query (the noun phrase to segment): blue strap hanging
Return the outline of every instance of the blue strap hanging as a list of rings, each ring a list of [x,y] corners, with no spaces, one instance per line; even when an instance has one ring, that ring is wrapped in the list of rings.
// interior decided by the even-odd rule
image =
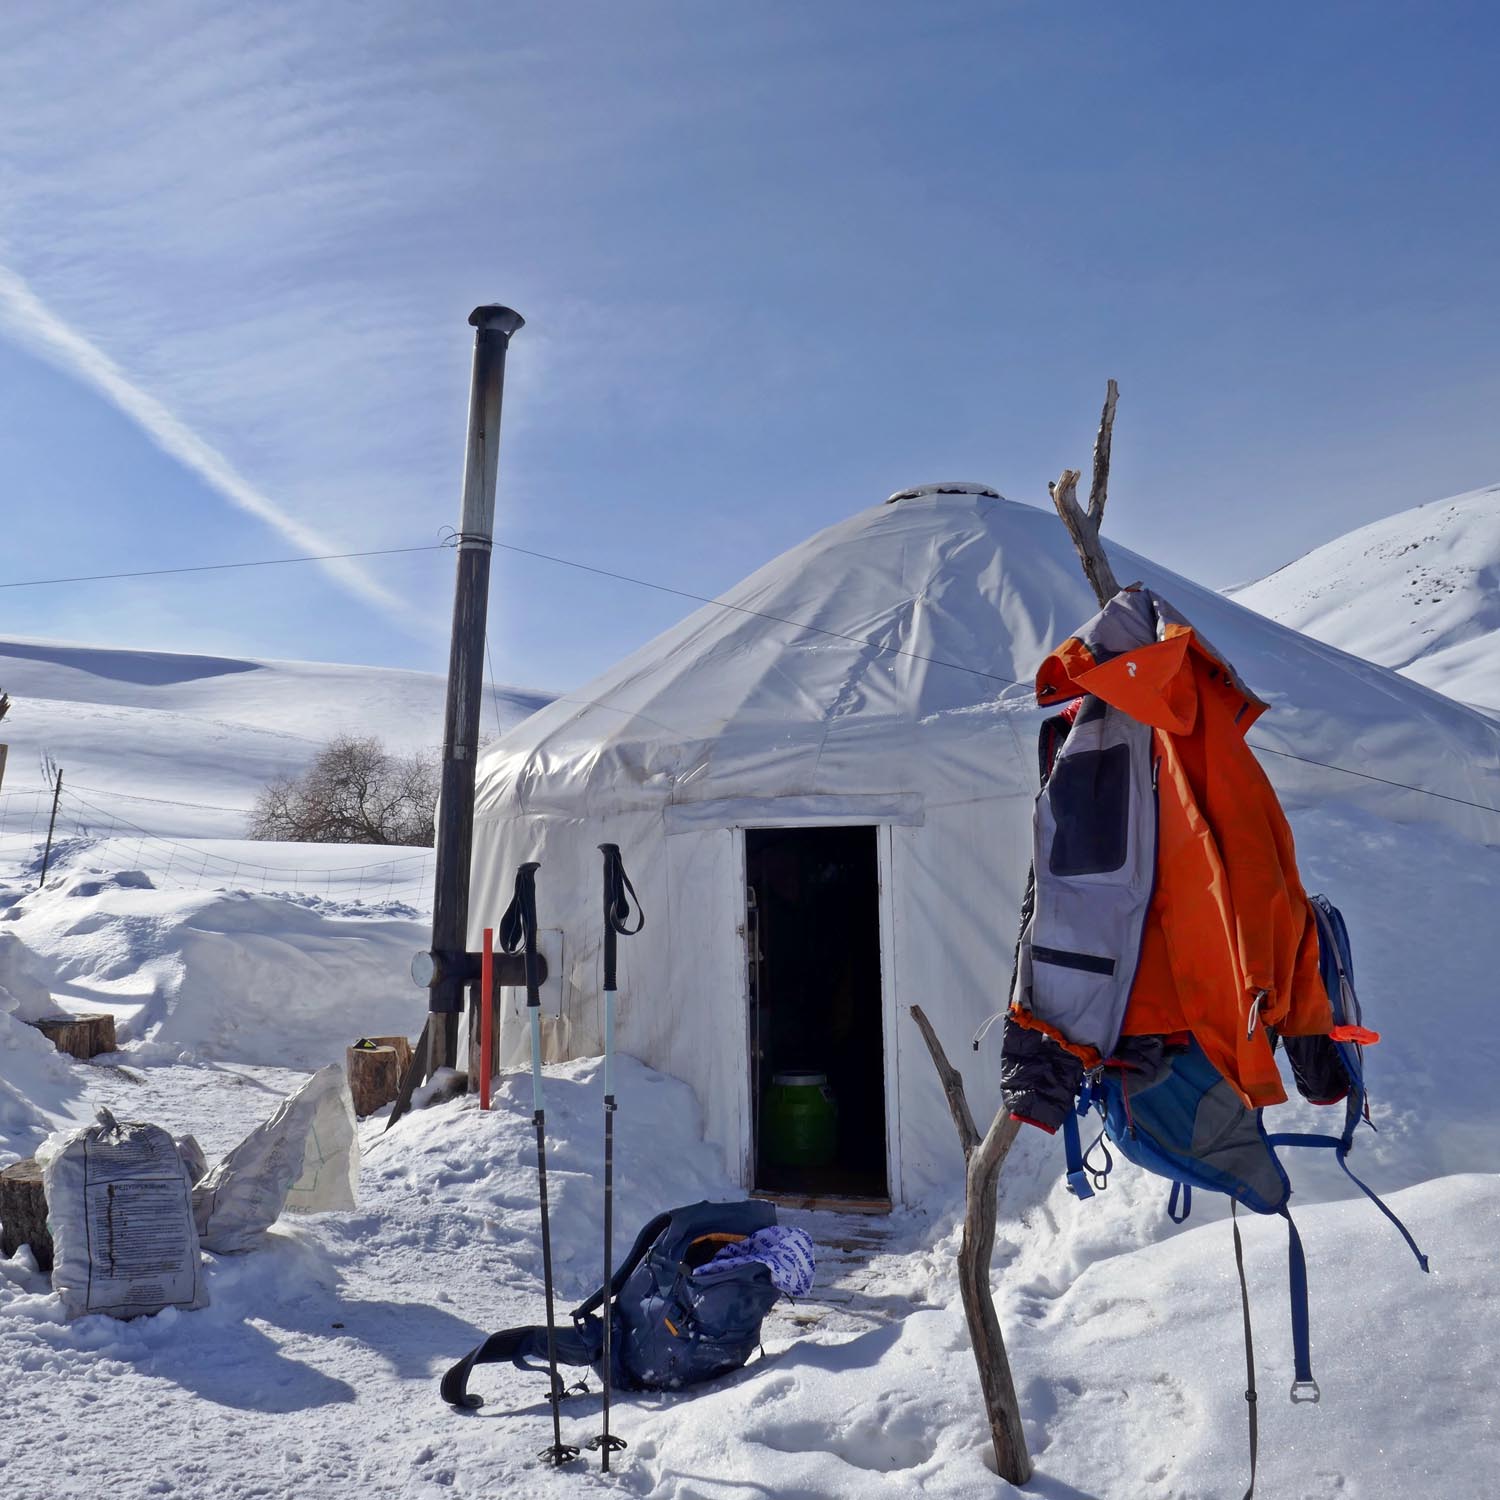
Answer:
[[[1293,1403],[1307,1402],[1316,1404],[1320,1399],[1320,1390],[1312,1375],[1310,1351],[1310,1330],[1306,1263],[1301,1238],[1289,1213],[1285,1208],[1280,1211],[1288,1226],[1289,1283],[1294,1354],[1294,1381],[1289,1395]]]
[[[1094,1189],[1090,1184],[1084,1166],[1077,1113],[1070,1109],[1063,1119],[1062,1127],[1066,1158],[1066,1179],[1068,1190],[1082,1201],[1094,1196]]]
[[[1177,1180],[1172,1187],[1167,1210],[1169,1218],[1176,1224],[1183,1224],[1190,1217],[1192,1202],[1192,1189],[1191,1184]]]
[[[1334,1149],[1339,1164],[1350,1179],[1375,1205],[1399,1232],[1424,1272],[1430,1272],[1429,1260],[1403,1222],[1375,1191],[1359,1178],[1348,1165],[1348,1150],[1343,1139],[1326,1135],[1303,1133],[1282,1133],[1268,1136],[1271,1146],[1289,1146]]]

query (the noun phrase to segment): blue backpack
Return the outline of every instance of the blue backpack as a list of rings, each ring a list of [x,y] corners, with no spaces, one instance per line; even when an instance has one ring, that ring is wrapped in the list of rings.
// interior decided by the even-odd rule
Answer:
[[[573,1328],[551,1330],[558,1363],[591,1366],[602,1376],[603,1316],[612,1316],[612,1383],[624,1389],[675,1389],[709,1380],[744,1365],[760,1343],[763,1318],[781,1295],[765,1262],[747,1261],[706,1278],[692,1273],[724,1248],[776,1223],[776,1208],[766,1201],[702,1202],[659,1214],[645,1225],[606,1289],[601,1286],[571,1313]],[[543,1324],[498,1331],[447,1371],[441,1382],[441,1398],[459,1408],[482,1406],[483,1398],[466,1390],[473,1366],[508,1361],[520,1369],[546,1373],[549,1329]]]
[[[1310,897],[1317,921],[1321,972],[1335,1021],[1329,1035],[1283,1039],[1299,1091],[1315,1104],[1347,1104],[1341,1134],[1267,1133],[1260,1110],[1249,1108],[1191,1038],[1179,1045],[1163,1037],[1123,1037],[1114,1058],[1085,1081],[1063,1126],[1069,1190],[1083,1200],[1105,1187],[1112,1165],[1111,1146],[1137,1165],[1172,1182],[1167,1214],[1179,1224],[1189,1216],[1194,1188],[1229,1196],[1245,1331],[1250,1425],[1251,1479],[1246,1499],[1253,1494],[1257,1444],[1256,1395],[1249,1304],[1237,1214],[1240,1205],[1260,1214],[1280,1214],[1287,1223],[1294,1363],[1293,1402],[1320,1400],[1311,1366],[1306,1263],[1301,1241],[1287,1207],[1292,1185],[1275,1149],[1283,1146],[1333,1149],[1340,1166],[1400,1232],[1425,1273],[1429,1262],[1401,1221],[1349,1167],[1348,1158],[1360,1120],[1371,1126],[1363,1069],[1363,1042],[1379,1038],[1362,1027],[1347,928],[1339,911],[1325,896]],[[1102,1129],[1086,1153],[1082,1148],[1079,1120],[1097,1110]]]

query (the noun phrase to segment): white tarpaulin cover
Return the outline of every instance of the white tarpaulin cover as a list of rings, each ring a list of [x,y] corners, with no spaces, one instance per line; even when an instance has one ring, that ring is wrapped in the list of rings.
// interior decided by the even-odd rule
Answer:
[[[193,1208],[203,1248],[219,1253],[242,1253],[263,1245],[268,1228],[285,1212],[316,1212],[353,1209],[356,1205],[360,1157],[353,1104],[343,1067],[332,1063],[314,1073],[263,1122],[204,1175],[193,1189]]]
[[[503,912],[517,864],[537,859],[539,922],[563,932],[566,963],[549,981],[548,1057],[558,1060],[601,1050],[599,842],[618,842],[649,919],[644,935],[621,945],[620,1047],[694,1085],[708,1134],[742,1173],[748,1146],[744,827],[862,823],[880,828],[882,959],[894,1192],[909,1200],[955,1165],[955,1142],[940,1088],[905,1009],[920,1001],[968,1079],[976,1114],[998,1100],[998,1041],[976,1057],[965,1043],[1007,992],[1038,777],[1032,676],[1043,655],[1097,609],[1057,516],[978,490],[948,488],[869,508],[792,549],[589,684],[534,714],[482,754],[478,779],[471,945]],[[1111,546],[1117,576],[1150,583],[1209,637],[1271,708],[1251,735],[1290,812],[1328,796],[1367,801],[1386,817],[1438,820],[1471,837],[1494,836],[1461,803],[1500,805],[1500,726],[1461,705],[1270,622],[1137,556]],[[1427,796],[1308,762],[1326,762],[1377,778],[1394,761],[1423,765]],[[524,1031],[507,1021],[501,1039],[508,1064],[524,1057]]]

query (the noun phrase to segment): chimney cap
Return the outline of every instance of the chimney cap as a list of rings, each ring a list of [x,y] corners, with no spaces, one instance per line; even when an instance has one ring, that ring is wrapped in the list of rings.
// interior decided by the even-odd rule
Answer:
[[[468,322],[482,331],[500,331],[508,337],[524,326],[525,320],[519,313],[507,306],[495,304],[477,306],[469,315]]]

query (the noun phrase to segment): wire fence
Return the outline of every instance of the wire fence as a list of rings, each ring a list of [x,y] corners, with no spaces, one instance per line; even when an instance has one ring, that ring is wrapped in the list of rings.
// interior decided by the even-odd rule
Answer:
[[[431,909],[434,851],[402,847],[383,859],[369,860],[370,846],[286,845],[226,837],[183,838],[152,831],[111,805],[115,796],[136,802],[152,802],[189,808],[204,806],[93,791],[85,798],[63,782],[49,856],[46,852],[54,789],[23,789],[0,793],[0,878],[38,884],[46,857],[47,880],[67,873],[141,871],[157,885],[185,889],[261,892],[299,899],[375,908],[405,907],[419,913]],[[275,851],[303,856],[266,863]],[[347,852],[346,862],[331,862],[335,849]]]

